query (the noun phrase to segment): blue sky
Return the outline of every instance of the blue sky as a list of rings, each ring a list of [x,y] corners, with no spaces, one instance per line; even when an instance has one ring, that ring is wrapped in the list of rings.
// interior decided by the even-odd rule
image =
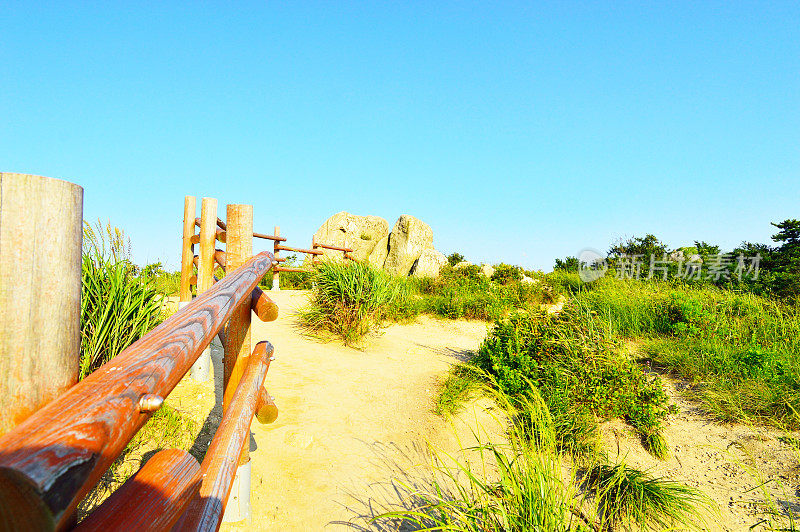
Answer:
[[[109,219],[130,235],[136,262],[161,261],[175,268],[179,261],[183,195],[216,197],[221,203],[253,203],[257,231],[279,225],[292,244],[305,245],[325,218],[338,211],[384,216],[391,225],[402,212],[420,217],[434,228],[435,246],[446,253],[459,251],[472,261],[509,262],[549,270],[555,259],[589,247],[604,249],[616,238],[652,232],[674,247],[705,239],[730,249],[743,240],[768,242],[773,221],[800,217],[800,2],[714,2],[344,3],[3,2],[0,6],[0,169],[68,179],[85,187],[85,219]]]

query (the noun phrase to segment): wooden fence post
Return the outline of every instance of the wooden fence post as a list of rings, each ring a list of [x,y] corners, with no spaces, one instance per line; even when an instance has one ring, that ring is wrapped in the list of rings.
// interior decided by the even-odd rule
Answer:
[[[247,366],[251,352],[251,300],[242,303],[233,313],[226,329],[224,348],[223,412],[226,412]],[[232,204],[227,206],[226,272],[231,272],[250,259],[252,252],[253,226],[253,205]],[[225,511],[224,522],[235,522],[250,518],[250,478],[249,435],[239,458],[235,482]]]
[[[81,260],[83,220],[83,189],[78,185],[57,179],[32,175],[0,172],[0,434],[5,433],[77,382],[79,373],[80,331]]]
[[[180,296],[179,301],[182,303],[190,302],[192,298],[190,277],[192,276],[192,271],[194,251],[194,246],[191,240],[195,233],[196,199],[194,196],[185,196],[184,210],[183,231],[182,250]]]
[[[279,272],[277,268],[280,265],[277,262],[276,265],[273,269],[273,275],[272,290],[280,290],[280,285]],[[277,239],[273,242],[274,246],[273,255],[276,260],[278,259],[279,247],[280,243]],[[273,234],[276,236],[280,236],[280,227],[275,225]]]
[[[216,243],[217,219],[217,199],[203,197],[201,205],[201,213],[199,239],[199,249],[197,265],[197,296],[210,289],[213,284],[214,258]],[[195,381],[204,382],[209,378],[211,366],[211,347],[209,346],[203,352],[191,368],[190,375]]]

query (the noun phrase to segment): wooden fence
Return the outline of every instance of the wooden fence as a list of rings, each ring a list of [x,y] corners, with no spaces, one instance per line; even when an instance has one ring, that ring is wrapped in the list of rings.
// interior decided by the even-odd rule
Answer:
[[[264,340],[250,350],[250,309],[263,321],[276,320],[278,308],[256,285],[278,262],[270,251],[252,256],[252,237],[281,238],[276,235],[253,235],[251,205],[227,205],[227,224],[216,218],[216,200],[204,198],[202,218],[194,220],[195,198],[185,199],[182,273],[196,261],[199,270],[194,279],[182,275],[180,294],[185,306],[128,348],[0,438],[0,530],[218,530],[239,467],[247,463],[251,420],[255,416],[261,423],[274,421],[278,412],[263,383],[273,355],[273,347]],[[76,508],[123,450],[218,334],[225,348],[223,418],[201,465],[184,450],[170,449],[159,452],[76,527]],[[214,283],[211,260],[226,269],[224,280]],[[198,286],[198,296],[190,302],[192,281]],[[215,249],[216,241],[226,243],[226,251]],[[194,244],[201,246],[199,256],[194,257]],[[193,234],[198,221],[201,233]]]

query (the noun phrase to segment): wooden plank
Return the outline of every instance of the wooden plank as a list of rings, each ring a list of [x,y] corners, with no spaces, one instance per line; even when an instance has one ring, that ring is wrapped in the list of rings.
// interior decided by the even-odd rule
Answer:
[[[226,228],[226,224],[219,218],[217,218],[216,223],[217,227],[221,228],[219,229],[225,230]],[[199,218],[195,218],[195,225],[200,228],[201,223],[201,219]]]
[[[201,468],[197,460],[186,451],[177,449],[168,449],[159,452],[152,456],[138,472],[130,478],[73,530],[81,532],[107,532],[112,530],[153,532],[170,530],[199,490],[201,478]]]
[[[234,309],[247,298],[273,263],[270,252],[262,252],[234,271],[116,357],[47,405],[0,439],[0,523],[9,523],[25,530],[66,527],[77,506],[149,417],[149,413],[140,411],[139,399],[148,393],[166,398],[233,313]]]
[[[269,342],[259,342],[249,357],[246,369],[225,413],[218,429],[208,449],[201,467],[203,480],[199,492],[173,530],[178,531],[218,531],[239,463],[237,458],[249,444],[251,421],[259,403],[260,391],[267,373],[274,349]]]
[[[218,228],[216,230],[215,239],[222,243],[226,243],[227,235],[226,231]]]
[[[315,255],[322,255],[325,253],[321,251],[303,249],[280,245],[275,245],[275,249],[279,251],[289,251],[308,254]]]
[[[192,196],[186,196],[184,206],[183,236],[182,245],[181,280],[179,296],[179,300],[183,302],[191,301],[192,296],[189,278],[193,274],[191,260],[194,254],[192,241],[191,240],[194,235],[194,225],[196,209],[196,198]]]
[[[273,399],[269,394],[266,389],[262,386],[259,391],[258,400],[256,411],[256,417],[261,424],[268,424],[274,422],[278,416],[278,410]]]

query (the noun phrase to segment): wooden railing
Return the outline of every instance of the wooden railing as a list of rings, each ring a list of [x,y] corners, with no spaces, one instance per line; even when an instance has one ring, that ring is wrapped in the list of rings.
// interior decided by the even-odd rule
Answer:
[[[216,250],[211,254],[228,270],[224,279],[209,286],[168,319],[76,385],[0,438],[0,530],[218,530],[238,467],[248,460],[249,427],[254,415],[262,422],[272,422],[278,411],[263,384],[274,350],[268,342],[259,342],[250,354],[249,342],[251,309],[264,321],[277,319],[277,307],[256,285],[277,263],[272,253],[266,251],[251,257],[247,213],[253,213],[250,206],[228,205],[228,224],[215,219],[213,239],[227,243],[227,251]],[[172,449],[160,451],[76,527],[76,509],[146,421],[151,417],[215,337],[221,334],[225,348],[223,418],[201,464],[184,450]],[[193,239],[202,246],[207,233],[202,231],[197,239],[192,233],[188,251],[193,254]],[[184,236],[189,226],[194,234],[194,217],[184,221]],[[183,264],[194,260],[184,247]],[[205,272],[200,261],[199,283]]]

